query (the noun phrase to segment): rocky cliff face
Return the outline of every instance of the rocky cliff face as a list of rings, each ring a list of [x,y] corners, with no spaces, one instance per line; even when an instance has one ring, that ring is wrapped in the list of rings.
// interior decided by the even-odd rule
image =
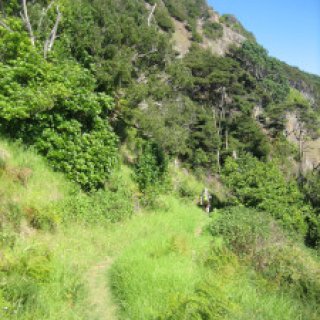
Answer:
[[[208,11],[209,17],[197,19],[197,30],[198,34],[202,36],[202,41],[200,42],[200,46],[206,49],[210,49],[213,54],[220,56],[224,56],[232,45],[240,46],[247,38],[240,33],[234,30],[230,27],[220,21],[220,15],[216,12],[211,9]],[[175,30],[172,37],[174,49],[179,53],[179,57],[185,56],[188,52],[192,44],[192,34],[188,29],[185,23],[177,20],[173,18]],[[223,31],[222,36],[214,40],[206,36],[204,30],[204,24],[207,20],[212,23],[221,24]]]
[[[301,160],[301,166],[303,173],[314,169],[318,167],[320,163],[320,138],[312,139],[308,137],[308,133],[303,124],[299,119],[296,111],[286,113],[286,136],[289,141],[295,145],[299,149]]]
[[[199,19],[198,22],[197,26],[199,34],[203,35],[203,41],[201,44],[202,47],[206,49],[210,49],[213,53],[219,56],[224,56],[232,45],[240,46],[246,39],[244,36],[228,27],[226,25],[222,24],[223,30],[223,36],[215,40],[212,40],[204,35],[203,27],[204,21],[203,19]]]

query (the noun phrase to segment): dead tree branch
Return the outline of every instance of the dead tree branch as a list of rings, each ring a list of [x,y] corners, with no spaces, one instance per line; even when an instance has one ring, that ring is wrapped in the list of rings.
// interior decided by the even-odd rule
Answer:
[[[32,45],[35,46],[35,38],[32,27],[30,21],[27,8],[27,4],[26,0],[22,0],[22,2],[23,12],[20,12],[21,17],[24,22],[29,33],[29,35]]]
[[[151,25],[151,21],[152,19],[157,6],[157,3],[155,3],[151,10],[151,11],[148,18],[148,27],[152,26]]]
[[[57,16],[56,21],[52,29],[48,38],[45,42],[44,47],[44,56],[46,59],[48,52],[50,52],[51,51],[54,45],[55,39],[56,41],[57,33],[58,29],[60,21],[61,21],[62,15],[60,11],[58,5],[57,7]]]
[[[52,0],[47,7],[48,8],[43,8],[42,11],[38,24],[37,28],[38,32],[39,32],[42,26],[44,18],[45,18],[48,13],[49,10],[51,9],[55,2],[55,0]]]

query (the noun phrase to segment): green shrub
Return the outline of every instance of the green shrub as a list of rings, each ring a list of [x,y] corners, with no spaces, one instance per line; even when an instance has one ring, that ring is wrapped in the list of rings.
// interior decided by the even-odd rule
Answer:
[[[11,61],[4,59],[0,64],[0,73],[5,75],[0,84],[0,124],[3,132],[15,138],[22,138],[26,143],[34,145],[50,162],[54,168],[67,174],[70,179],[78,183],[86,190],[101,188],[118,161],[117,152],[118,139],[108,122],[108,116],[114,105],[112,98],[103,93],[95,93],[96,84],[92,74],[74,61],[67,60],[56,63],[45,60],[42,55],[29,45],[25,45],[24,41],[29,41],[26,35],[16,39],[18,48],[20,45],[26,50],[16,53],[10,44],[12,40],[10,36],[0,39],[0,50],[2,45],[13,51]]]
[[[202,43],[203,41],[203,37],[198,32],[194,31],[192,33],[192,40],[198,43]]]
[[[0,155],[0,176],[1,176],[5,169],[6,165],[6,160],[1,157],[1,154]],[[1,149],[0,152],[1,153]]]
[[[89,133],[81,133],[81,127],[80,123],[64,121],[62,130],[57,129],[57,131],[49,129],[44,131],[43,135],[35,144],[38,150],[46,156],[55,169],[65,172],[68,178],[78,183],[87,191],[102,188],[107,179],[111,173],[112,169],[116,167],[118,161],[117,150],[117,138],[110,128],[105,123],[101,123],[93,128],[93,132]]]
[[[23,218],[23,213],[22,209],[19,204],[12,201],[8,201],[4,206],[2,210],[1,210],[3,215],[8,223],[10,223],[14,228],[18,230],[20,226],[21,222]]]
[[[306,197],[306,198],[313,206],[316,209],[320,212],[320,170],[315,170],[313,171],[308,173],[305,177],[303,183],[303,191]]]
[[[0,291],[2,290],[4,298],[12,304],[16,308],[22,308],[27,304],[35,304],[39,296],[41,285],[50,281],[51,267],[51,253],[45,248],[39,247],[29,248],[31,247],[18,250],[9,251],[5,257],[5,264],[0,265],[0,273],[2,280],[0,283]]]
[[[157,8],[155,14],[155,18],[159,26],[164,30],[168,32],[173,32],[174,30],[174,26],[170,16],[166,7],[161,6]]]
[[[11,248],[15,245],[17,238],[17,233],[13,230],[12,226],[6,224],[2,222],[1,221],[0,228],[0,248]]]
[[[261,251],[260,254],[263,258],[264,264],[259,270],[267,279],[272,281],[289,290],[298,298],[312,303],[319,304],[320,302],[320,263],[309,254],[305,252],[300,248],[291,244],[280,246],[271,246]]]
[[[134,170],[134,180],[138,183],[140,190],[145,194],[147,190],[150,191],[150,189],[159,190],[163,187],[166,181],[167,174],[168,168],[168,162],[166,156],[164,152],[157,144],[150,142],[143,142],[141,148]]]
[[[188,18],[187,17],[186,9],[184,8],[182,3],[177,1],[171,0],[164,0],[165,5],[167,6],[168,10],[171,15],[172,16],[180,21],[184,21]]]
[[[0,289],[0,318],[3,319],[9,319],[10,315],[13,315],[13,308],[10,302],[9,302],[4,298],[3,293]]]
[[[196,319],[204,319],[221,320],[225,319],[232,314],[233,304],[223,288],[215,283],[212,279],[208,279],[208,280],[198,285],[193,294],[183,297],[179,296],[174,299],[173,300],[169,309],[165,314],[155,319],[162,320],[173,320]]]
[[[55,212],[49,207],[45,208],[43,208],[39,210],[35,208],[28,208],[26,211],[26,216],[30,226],[36,229],[40,230],[53,231],[57,227],[59,220],[59,218]]]
[[[281,222],[286,229],[293,231],[297,231],[302,236],[306,235],[308,226],[306,220],[308,216],[313,214],[311,208],[303,202],[303,197],[295,182],[288,182],[280,171],[275,163],[271,162],[262,162],[249,155],[247,155],[237,160],[230,158],[227,159],[222,174],[223,180],[240,202],[249,207],[268,212],[275,218]]]
[[[20,275],[12,274],[3,279],[6,279],[1,285],[5,299],[10,302],[13,306],[15,310],[20,311],[27,304],[36,304],[37,300],[39,296],[39,285],[35,283],[33,279]]]
[[[117,222],[130,217],[133,213],[133,197],[132,192],[128,184],[121,180],[121,178],[111,179],[111,180],[105,188],[88,194],[79,192],[76,192],[68,197],[60,204],[59,208],[64,211],[63,219],[66,221],[70,220],[82,221],[92,223],[100,223]]]
[[[315,304],[319,303],[320,283],[320,262],[306,248],[292,242],[284,232],[268,214],[242,207],[235,207],[221,210],[218,215],[211,224],[210,229],[213,236],[222,236],[228,246],[242,261],[251,266],[257,271],[271,284],[275,286],[289,291],[296,297]],[[206,262],[210,265],[216,266],[218,258],[211,254]],[[237,262],[232,260],[232,255],[225,254],[226,250],[223,251],[224,260],[228,256],[230,261],[234,266]]]
[[[243,35],[245,37],[249,40],[253,42],[257,41],[256,40],[254,35],[243,27],[243,26],[236,17],[230,14],[225,14],[220,17],[220,22],[225,24],[229,27]]]
[[[210,227],[210,230],[213,236],[222,236],[233,251],[239,256],[254,255],[257,249],[258,244],[263,243],[268,238],[271,219],[267,214],[243,207],[232,207],[221,210],[218,220],[214,220]]]
[[[219,23],[214,22],[206,21],[204,25],[203,24],[204,33],[207,37],[213,40],[216,40],[222,37],[223,35],[223,26]]]

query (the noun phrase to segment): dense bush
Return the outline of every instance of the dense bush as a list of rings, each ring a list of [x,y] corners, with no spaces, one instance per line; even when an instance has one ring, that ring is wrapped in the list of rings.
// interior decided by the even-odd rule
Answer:
[[[290,291],[299,299],[304,300],[308,303],[316,305],[319,305],[320,301],[320,266],[318,261],[313,257],[298,247],[289,243],[281,246],[274,245],[264,249],[259,253],[260,257],[260,264],[257,268],[269,281],[273,281]]]
[[[315,209],[320,210],[320,170],[316,170],[308,173],[305,177],[303,184],[303,190],[306,197],[309,202],[313,205]]]
[[[320,247],[320,170],[316,170],[308,173],[304,178],[302,185],[302,191],[304,194],[306,199],[313,207],[316,212],[316,215],[309,218],[308,222],[310,227],[309,226],[309,231],[307,235],[307,243],[314,247]]]
[[[223,171],[223,180],[240,202],[247,206],[268,212],[274,217],[282,223],[284,227],[292,231],[298,231],[299,234],[305,236],[308,227],[306,221],[307,217],[313,215],[311,208],[303,202],[303,196],[294,182],[288,182],[283,175],[275,163],[271,162],[264,163],[249,155],[247,155],[236,160],[229,158],[226,161]]]
[[[222,236],[228,247],[243,261],[247,263],[269,281],[289,291],[299,299],[304,299],[312,304],[319,304],[320,280],[319,261],[302,245],[292,242],[277,223],[267,214],[243,207],[235,207],[221,210],[218,215],[211,224],[210,229],[213,236]],[[229,256],[224,253],[223,256]]]
[[[241,34],[249,40],[253,42],[255,42],[255,37],[252,33],[245,29],[238,19],[233,15],[229,14],[225,14],[220,17],[220,22],[225,24]]]
[[[186,8],[181,4],[183,3],[171,0],[164,0],[164,2],[167,7],[170,14],[175,18],[181,21],[183,21],[187,19],[187,15]]]
[[[77,221],[86,223],[101,224],[103,225],[112,222],[118,222],[130,218],[133,213],[134,207],[132,189],[127,180],[118,172],[114,172],[110,177],[107,184],[100,190],[88,193],[79,192],[79,190],[74,190],[57,205],[57,210],[64,210],[63,219],[65,223],[72,221]]]
[[[2,290],[4,298],[12,304],[17,309],[22,308],[27,304],[36,303],[41,285],[50,281],[50,258],[51,260],[50,252],[45,248],[30,248],[18,254],[11,251],[7,251],[0,266],[0,275],[2,276],[2,280],[0,284],[0,290]]]
[[[257,212],[257,211],[243,207],[233,207],[224,209],[219,217],[218,222],[211,223],[210,230],[214,236],[223,236],[229,247],[240,256],[248,255],[252,255],[256,252],[258,245],[262,244],[270,235],[269,235],[271,219],[267,214]]]
[[[134,170],[135,174],[134,177],[139,186],[140,190],[143,192],[161,189],[163,187],[166,180],[168,165],[167,158],[162,149],[154,143],[150,142],[144,142],[141,147],[141,150],[136,163]]]
[[[155,18],[159,26],[164,30],[170,32],[174,31],[174,25],[169,14],[167,9],[163,6],[161,6],[157,8],[155,14]]]
[[[209,38],[213,40],[216,40],[222,37],[223,35],[223,28],[221,24],[219,23],[213,22],[209,22],[209,21],[205,23],[203,27],[204,31],[204,34]]]
[[[214,281],[207,280],[196,288],[193,294],[185,297],[177,297],[165,314],[155,318],[158,320],[172,320],[195,319],[202,319],[221,320],[225,319],[232,314],[233,305],[226,292],[219,286],[214,283]]]
[[[8,45],[13,41],[11,33],[1,38],[0,44],[7,48],[6,55],[10,56],[10,61],[7,56],[0,63],[0,72],[5,75],[0,82],[0,121],[3,132],[17,138],[22,138],[25,142],[35,145],[40,152],[45,155],[55,168],[66,173],[69,178],[79,183],[84,189],[89,190],[101,187],[117,162],[117,138],[108,124],[108,116],[113,106],[113,102],[110,97],[102,93],[94,93],[95,81],[91,74],[73,61],[47,62],[41,56],[28,42],[27,36],[14,38],[15,46]],[[18,52],[14,51],[16,46],[24,48]]]

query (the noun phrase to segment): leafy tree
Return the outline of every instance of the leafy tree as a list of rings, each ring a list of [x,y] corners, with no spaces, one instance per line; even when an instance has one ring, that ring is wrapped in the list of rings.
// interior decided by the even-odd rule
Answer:
[[[113,107],[113,100],[104,93],[95,93],[95,82],[89,71],[72,61],[47,62],[30,43],[26,34],[9,33],[0,39],[0,48],[8,48],[0,63],[0,73],[4,75],[0,81],[0,123],[2,132],[17,138],[21,138],[26,142],[35,146],[41,153],[45,155],[55,168],[64,172],[73,180],[77,182],[86,190],[102,187],[106,179],[117,163],[117,138],[108,123],[108,118]],[[14,38],[15,43],[11,44]]]
[[[240,143],[237,148],[244,152],[249,152],[258,158],[262,159],[266,159],[270,152],[271,147],[269,142],[266,136],[261,129],[254,119],[251,117],[243,115],[243,116],[233,118],[230,127],[230,131],[232,132],[232,136],[236,138]]]
[[[275,163],[271,162],[264,163],[251,156],[247,155],[236,160],[231,158],[227,158],[223,171],[223,180],[240,202],[247,206],[268,212],[276,218],[281,221],[284,226],[290,230],[298,231],[299,234],[305,236],[307,231],[307,225],[306,218],[313,215],[309,206],[304,204],[302,195],[295,183],[286,181],[283,175],[280,171]]]
[[[156,141],[167,154],[179,157],[183,157],[188,153],[189,145],[189,139],[191,131],[196,123],[197,113],[197,106],[189,99],[182,96],[174,100],[165,100],[160,104],[156,104],[148,101],[147,113],[145,109],[137,110],[136,118],[137,118],[144,133]]]

